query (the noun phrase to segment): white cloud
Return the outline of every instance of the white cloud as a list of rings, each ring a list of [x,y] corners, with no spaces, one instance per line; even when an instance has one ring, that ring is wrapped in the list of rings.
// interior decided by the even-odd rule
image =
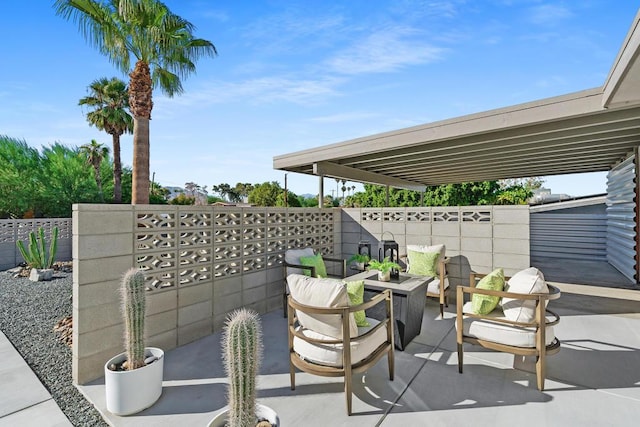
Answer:
[[[399,27],[382,28],[364,39],[339,53],[327,61],[329,68],[337,73],[346,74],[374,73],[379,72],[392,72],[407,66],[433,62],[439,59],[444,49],[433,46],[422,39],[420,32],[408,27]]]
[[[572,12],[565,6],[552,4],[543,4],[530,8],[529,13],[530,13],[529,20],[533,23],[539,25],[554,25],[572,16]]]
[[[238,82],[230,82],[212,81],[202,88],[193,90],[189,93],[171,99],[163,96],[155,98],[154,102],[159,109],[166,110],[169,104],[173,107],[177,105],[199,107],[216,104],[236,102],[254,104],[262,104],[283,101],[301,105],[316,104],[323,101],[329,97],[334,97],[338,95],[337,87],[343,79],[329,77],[317,79],[300,79],[274,76],[246,80]]]
[[[374,118],[380,117],[381,115],[377,113],[355,112],[347,113],[310,118],[309,121],[319,123],[337,123],[353,121],[364,120],[368,120]]]

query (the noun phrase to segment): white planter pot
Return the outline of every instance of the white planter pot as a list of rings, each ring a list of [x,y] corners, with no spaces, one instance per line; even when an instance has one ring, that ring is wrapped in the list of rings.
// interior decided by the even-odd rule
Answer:
[[[271,423],[275,427],[279,427],[280,425],[279,418],[274,410],[267,406],[260,404],[256,404],[256,419],[265,419]],[[227,422],[228,413],[229,411],[228,406],[226,406],[216,414],[212,420],[208,425],[208,427],[225,427]]]
[[[158,359],[141,368],[129,371],[113,371],[108,368],[111,364],[119,364],[126,360],[126,353],[119,354],[108,361],[104,366],[105,378],[106,402],[107,410],[116,415],[130,415],[141,411],[153,405],[161,395],[162,391],[164,352],[160,348],[147,347],[145,351],[145,357],[154,356]]]
[[[52,269],[40,269],[32,268],[30,274],[29,279],[32,281],[48,281],[52,279],[54,270]]]
[[[384,272],[379,271],[378,274],[378,280],[383,282],[387,282],[390,281],[390,276],[391,272],[390,271]]]

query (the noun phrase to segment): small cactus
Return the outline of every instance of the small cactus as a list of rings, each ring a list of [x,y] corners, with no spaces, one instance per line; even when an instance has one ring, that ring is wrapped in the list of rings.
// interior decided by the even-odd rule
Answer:
[[[146,302],[145,277],[142,271],[136,268],[132,268],[123,275],[121,290],[122,300],[122,308],[125,325],[125,349],[127,357],[126,370],[132,370],[145,366],[145,346],[144,333],[145,311]]]
[[[29,245],[27,249],[22,241],[17,241],[17,246],[21,254],[25,261],[30,267],[38,269],[48,269],[52,267],[57,250],[58,227],[53,227],[50,245],[47,253],[45,246],[45,234],[44,229],[40,227],[37,231],[37,234],[33,231],[29,233]]]
[[[230,381],[228,396],[229,415],[228,420],[228,427],[252,427],[256,425],[256,380],[262,353],[262,333],[258,313],[242,308],[231,313],[227,319],[223,340],[223,357],[225,364],[225,369]]]

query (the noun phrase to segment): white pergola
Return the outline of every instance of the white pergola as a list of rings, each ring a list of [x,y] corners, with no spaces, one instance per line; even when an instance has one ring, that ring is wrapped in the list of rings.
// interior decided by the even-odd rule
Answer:
[[[323,197],[323,177],[329,177],[421,191],[427,186],[453,183],[587,172],[607,171],[636,152],[640,143],[640,11],[636,16],[606,80],[601,87],[513,106],[392,131],[274,157],[273,161],[274,169],[320,176],[320,201]]]

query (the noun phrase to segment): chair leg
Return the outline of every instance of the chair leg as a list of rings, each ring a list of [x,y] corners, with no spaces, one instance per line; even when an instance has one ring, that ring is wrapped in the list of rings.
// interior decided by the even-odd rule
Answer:
[[[394,369],[395,363],[394,359],[395,357],[393,348],[391,348],[387,354],[388,362],[389,378],[392,382],[394,379]]]
[[[444,304],[441,303],[440,306],[440,311],[441,319],[445,318],[444,317]]]
[[[290,380],[291,390],[295,390],[295,368],[293,364],[290,360]]]
[[[545,379],[546,375],[545,368],[546,370],[544,357],[538,356],[536,362],[536,368],[537,386],[539,391],[544,391],[545,385]]]
[[[345,392],[346,398],[347,412],[349,416],[352,414],[352,380],[351,375],[347,375],[346,377],[345,375]]]
[[[459,343],[458,342],[457,347],[458,363],[459,373],[463,373],[463,344]]]

